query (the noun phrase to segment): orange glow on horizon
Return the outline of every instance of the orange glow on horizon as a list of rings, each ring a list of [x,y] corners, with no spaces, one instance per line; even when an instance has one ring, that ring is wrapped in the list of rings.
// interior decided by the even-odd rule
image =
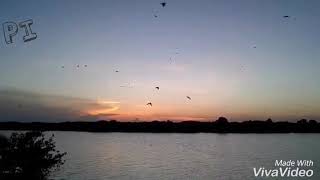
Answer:
[[[107,114],[114,111],[118,110],[120,108],[117,106],[110,108],[99,109],[89,110],[88,113],[90,115],[100,115]]]
[[[95,106],[99,106],[88,110],[87,109],[87,114],[94,116],[107,114],[118,110],[120,107],[119,105],[115,105],[115,104],[119,104],[121,102],[113,101],[109,101],[99,100],[97,101]]]

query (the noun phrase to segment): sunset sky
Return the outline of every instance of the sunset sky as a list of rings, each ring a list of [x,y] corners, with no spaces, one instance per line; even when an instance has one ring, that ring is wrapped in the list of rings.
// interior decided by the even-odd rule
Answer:
[[[132,120],[138,121],[151,120],[194,120],[209,121],[221,116],[225,116],[232,121],[240,121],[254,119],[267,119],[295,121],[302,118],[320,119],[320,1],[314,0],[264,0],[166,0],[167,5],[162,7],[159,0],[93,0],[66,1],[62,0],[46,1],[7,1],[0,4],[0,23],[11,21],[18,23],[30,19],[34,21],[31,29],[39,36],[34,41],[23,42],[24,29],[20,29],[14,39],[14,43],[9,45],[5,43],[2,27],[0,38],[0,121],[93,121],[101,119]],[[152,101],[153,107],[145,105]],[[185,97],[190,96],[191,100]]]

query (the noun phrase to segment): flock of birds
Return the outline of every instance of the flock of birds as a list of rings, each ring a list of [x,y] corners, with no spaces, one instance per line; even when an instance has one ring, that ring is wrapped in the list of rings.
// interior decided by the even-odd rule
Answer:
[[[160,4],[162,7],[163,8],[167,6],[167,2],[163,1],[165,2],[161,2]],[[77,68],[84,67],[88,67],[88,65],[86,64],[82,65],[78,64],[76,66]],[[119,87],[128,87],[132,88],[134,86],[132,85],[122,85]],[[159,17],[158,12],[158,11],[155,12],[153,16],[156,18],[158,18]],[[145,105],[148,106],[152,107],[153,105],[153,103],[151,102],[149,102]],[[286,19],[291,18],[291,16],[285,15],[282,17]],[[178,55],[180,53],[177,51],[178,49],[177,47],[176,50],[174,53],[174,55]],[[174,62],[173,61],[173,57],[170,57],[170,63]],[[188,100],[192,100],[190,96],[186,96],[186,97]],[[157,90],[160,90],[160,87],[158,86],[154,88]],[[117,70],[114,70],[115,73],[119,73],[121,71]],[[256,49],[257,47],[255,44],[252,48]],[[65,66],[61,66],[61,68],[65,68]],[[242,65],[241,68],[244,68]],[[296,19],[295,17],[294,20]]]
[[[89,66],[87,64],[83,65],[78,64],[77,63],[76,68],[85,67],[85,68]],[[132,88],[134,86],[132,85],[128,84],[130,85],[121,85],[120,87]],[[163,8],[166,7],[167,3],[168,2],[161,2],[160,4]],[[153,103],[151,102],[149,102],[145,105],[148,106],[152,107],[153,105]],[[174,53],[174,55],[178,55],[179,54],[178,49],[177,47],[176,50]],[[174,57],[172,57],[174,56],[170,57],[170,63],[174,63],[173,62]],[[159,17],[158,14],[154,14],[154,17],[157,18]],[[158,86],[154,88],[157,90],[160,90],[160,87]],[[115,73],[119,73],[121,71],[117,70],[114,70]],[[190,100],[191,100],[191,97],[190,96],[186,96],[187,99]],[[63,69],[66,67],[64,65],[60,67]]]
[[[162,2],[160,3],[163,8],[168,4],[166,2]],[[157,18],[158,18],[158,12],[157,10],[154,14],[154,17]]]
[[[168,4],[166,2],[162,2],[160,3],[163,8]],[[152,107],[153,106],[152,102],[149,102],[145,105]],[[177,48],[176,48],[176,50],[174,54],[177,55],[180,53],[176,51],[179,49]],[[170,57],[170,63],[173,63],[173,57]],[[191,100],[191,97],[190,96],[186,96],[187,99],[190,100]],[[157,18],[158,18],[158,14],[154,14],[154,17]],[[155,89],[160,90],[160,87],[158,86],[156,87],[155,88]]]
[[[77,64],[76,67],[78,68],[83,67],[79,64]],[[88,65],[86,64],[84,65],[82,66],[84,67],[88,67]],[[64,65],[60,67],[63,69],[66,67]]]

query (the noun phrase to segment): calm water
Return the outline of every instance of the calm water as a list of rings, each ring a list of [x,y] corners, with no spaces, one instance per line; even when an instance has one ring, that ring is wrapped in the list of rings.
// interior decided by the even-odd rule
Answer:
[[[255,179],[253,173],[253,167],[265,167],[274,168],[274,164],[275,160],[289,160],[310,159],[314,161],[314,166],[310,168],[314,171],[313,179],[320,179],[320,134],[204,134],[162,134],[140,133],[97,133],[75,132],[48,132],[55,134],[58,149],[64,151],[68,152],[65,163],[60,171],[54,174],[52,178],[58,180],[62,179],[69,180],[156,180],[182,179],[180,180],[197,179],[205,180],[226,179]]]

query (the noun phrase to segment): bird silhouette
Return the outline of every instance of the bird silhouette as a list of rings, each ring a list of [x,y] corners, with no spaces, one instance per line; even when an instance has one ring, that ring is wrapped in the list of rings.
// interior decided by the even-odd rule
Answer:
[[[159,4],[163,5],[161,6],[164,7],[165,7],[167,3],[165,2],[163,2]]]
[[[253,48],[258,48],[255,46],[253,46]]]
[[[158,90],[161,88],[158,87],[154,87]]]
[[[77,68],[81,67],[79,66],[81,65],[77,65]]]
[[[61,68],[64,68],[66,66],[61,66]]]
[[[114,71],[117,73],[120,71],[116,70]]]
[[[245,71],[245,66],[243,65],[240,66],[240,71]]]
[[[287,16],[283,16],[283,18],[290,18],[290,16],[286,15]]]
[[[87,67],[87,65],[84,65],[84,67]]]
[[[173,61],[172,57],[170,57],[170,62],[169,60],[170,64],[174,63],[174,59]]]
[[[145,105],[149,106],[148,105],[152,107],[152,103],[150,102]]]
[[[186,96],[186,99],[187,97],[190,101],[191,99],[191,97],[190,96]]]
[[[157,16],[159,15],[154,15],[155,18],[159,17]]]

